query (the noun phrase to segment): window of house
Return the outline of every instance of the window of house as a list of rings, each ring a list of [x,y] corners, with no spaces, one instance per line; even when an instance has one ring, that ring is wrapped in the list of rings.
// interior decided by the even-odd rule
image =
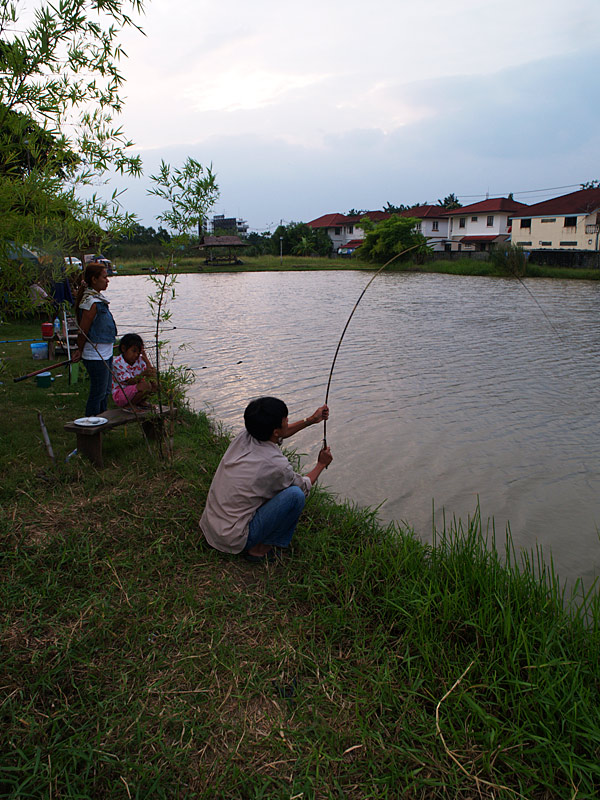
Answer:
[[[552,223],[556,222],[556,218],[542,218],[541,221],[541,223]]]
[[[577,241],[561,241],[560,244],[561,247],[576,247],[577,245]]]
[[[465,219],[464,217],[459,219],[459,228],[465,228],[466,224],[466,217]]]
[[[334,230],[334,235],[339,236],[341,233],[341,229],[340,227],[336,227]]]
[[[573,216],[569,217],[565,217],[564,220],[564,227],[576,227],[577,223],[577,218],[576,216]]]
[[[494,223],[494,217],[493,215],[489,215],[488,217],[487,215],[487,225],[488,227],[492,227]]]
[[[540,241],[539,244],[543,247],[547,247],[552,246],[552,242],[550,241]]]
[[[438,231],[439,229],[439,221],[435,220],[433,221],[432,222],[432,230],[434,231]]]
[[[518,243],[519,245],[524,247],[533,245],[531,241],[524,241]]]
[[[476,216],[472,216],[471,218],[471,222],[476,222],[478,221],[478,217]]]
[[[349,225],[348,228],[348,232],[349,234],[353,234],[353,225]]]
[[[531,218],[527,218],[529,219],[521,219],[520,222],[520,227],[521,229],[525,228],[527,229],[531,229]]]

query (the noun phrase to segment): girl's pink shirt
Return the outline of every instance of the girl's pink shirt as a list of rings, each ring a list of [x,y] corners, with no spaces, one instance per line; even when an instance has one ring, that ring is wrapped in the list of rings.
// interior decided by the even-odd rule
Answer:
[[[123,385],[130,378],[135,377],[143,373],[147,367],[146,362],[141,354],[133,365],[128,364],[122,355],[118,355],[113,360],[112,393],[119,387],[118,379]]]

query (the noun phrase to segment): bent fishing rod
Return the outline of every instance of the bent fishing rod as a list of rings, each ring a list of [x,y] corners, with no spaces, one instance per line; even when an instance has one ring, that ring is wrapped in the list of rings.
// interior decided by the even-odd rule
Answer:
[[[375,278],[390,264],[399,257],[413,250],[422,246],[421,242],[398,253],[391,258],[380,267],[371,278],[362,291],[355,304],[345,325],[338,343],[334,356],[329,375],[326,392],[325,401],[327,405],[333,373],[337,358],[344,336],[352,318],[362,298]],[[323,436],[323,448],[327,447],[326,429],[327,421],[323,420],[324,425]]]
[[[55,369],[72,363],[72,358],[64,361],[56,363],[52,365],[45,366],[40,369],[30,373],[17,377],[13,378],[13,382],[19,382],[38,375],[42,374],[43,372],[50,371]]]

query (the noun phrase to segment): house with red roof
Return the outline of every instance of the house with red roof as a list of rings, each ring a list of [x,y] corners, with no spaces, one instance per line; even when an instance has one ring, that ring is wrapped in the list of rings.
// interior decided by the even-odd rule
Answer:
[[[368,211],[357,215],[346,215],[337,213],[327,214],[307,223],[308,226],[314,229],[324,229],[332,242],[334,252],[339,252],[341,248],[347,252],[342,254],[349,254],[361,244],[364,239],[364,231],[360,226],[360,222],[365,216],[374,222],[389,218],[391,214],[381,211]]]
[[[520,245],[524,248],[556,250],[587,250],[598,251],[600,231],[600,188],[591,188],[577,191],[529,206],[524,210],[513,215],[513,221],[511,238],[513,243]]]
[[[401,216],[406,217],[412,217],[419,220],[416,230],[426,237],[429,246],[435,251],[443,251],[448,239],[449,219],[445,214],[445,210],[442,206],[436,205],[423,205],[407,209],[401,212]]]
[[[365,217],[376,223],[389,218],[393,214],[383,211],[369,211],[358,215],[328,214],[307,223],[313,229],[321,228],[325,229],[333,244],[334,251],[342,255],[351,255],[362,243],[364,239],[364,231],[360,226],[361,220]],[[443,250],[447,239],[449,220],[444,214],[444,210],[441,206],[423,205],[400,212],[403,217],[413,217],[419,220],[417,230],[425,235],[434,250]]]
[[[500,198],[489,198],[480,202],[443,212],[449,220],[448,240],[452,251],[489,251],[492,245],[510,240],[512,219],[519,214],[523,214],[529,207],[523,203],[502,197]]]

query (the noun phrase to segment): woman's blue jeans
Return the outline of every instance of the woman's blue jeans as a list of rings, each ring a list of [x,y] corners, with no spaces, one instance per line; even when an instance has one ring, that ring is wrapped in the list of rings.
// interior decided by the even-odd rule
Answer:
[[[111,388],[111,373],[113,357],[105,361],[99,360],[82,359],[84,365],[89,375],[90,381],[90,388],[89,395],[86,406],[86,416],[97,416],[107,409],[108,399]]]
[[[305,494],[298,486],[291,486],[276,495],[257,510],[250,523],[248,539],[245,547],[246,551],[260,543],[284,548],[289,546],[301,512],[305,503]]]

